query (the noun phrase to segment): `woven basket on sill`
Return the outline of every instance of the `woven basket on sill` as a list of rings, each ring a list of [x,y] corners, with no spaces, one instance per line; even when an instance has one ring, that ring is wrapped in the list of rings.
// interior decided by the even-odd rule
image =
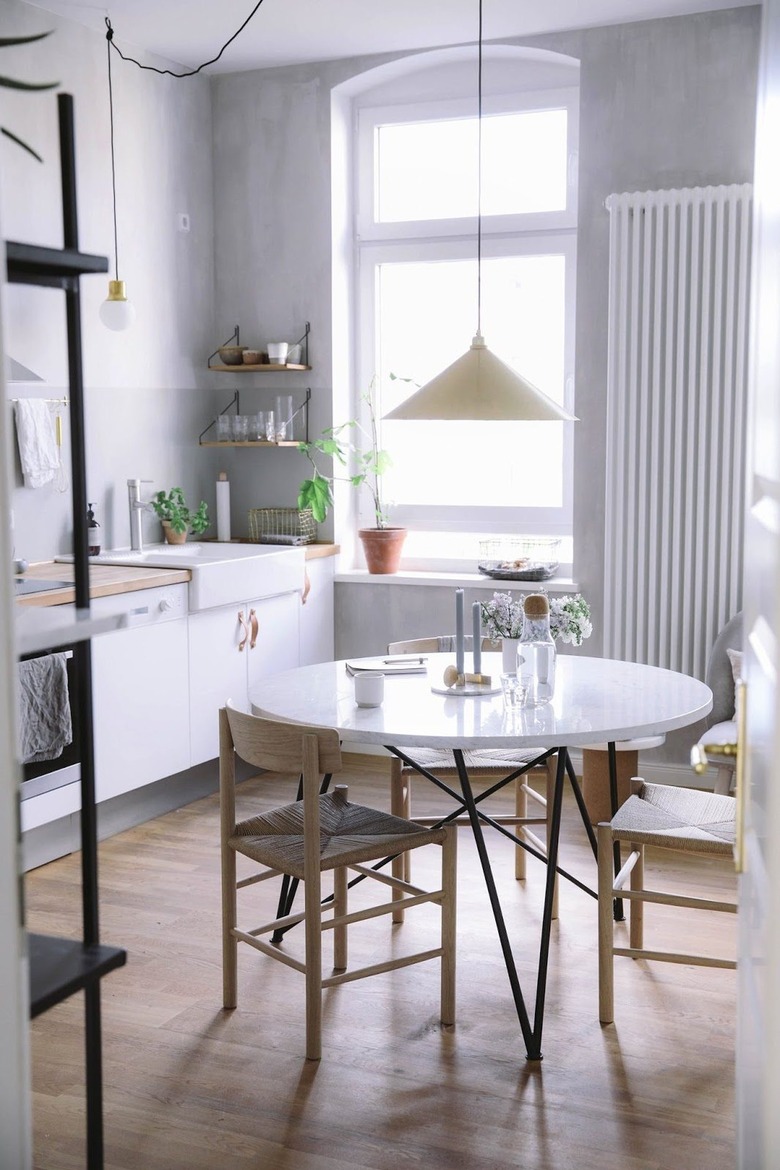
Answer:
[[[248,512],[250,541],[259,543],[306,544],[315,542],[317,533],[316,523],[310,509],[301,510],[293,508],[252,508]]]

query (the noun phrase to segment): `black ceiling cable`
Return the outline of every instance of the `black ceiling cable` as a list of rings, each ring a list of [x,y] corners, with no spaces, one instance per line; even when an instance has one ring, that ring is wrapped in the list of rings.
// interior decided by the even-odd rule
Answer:
[[[113,41],[114,31],[109,17],[104,18],[107,29],[106,38],[109,43],[109,48],[113,48],[123,60],[135,64],[141,69],[178,78],[190,77],[195,75],[208,66],[217,62],[221,57],[225,50],[239,35],[249,23],[264,1],[258,0],[251,12],[232,36],[228,39],[214,58],[201,64],[195,69],[180,73],[143,64],[131,57],[125,55]]]

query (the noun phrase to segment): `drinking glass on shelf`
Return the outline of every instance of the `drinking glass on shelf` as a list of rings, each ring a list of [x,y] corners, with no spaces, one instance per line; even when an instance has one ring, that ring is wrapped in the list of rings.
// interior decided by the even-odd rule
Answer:
[[[216,437],[217,441],[224,442],[230,441],[232,437],[232,421],[231,416],[224,414],[219,414],[216,419]]]
[[[264,438],[264,419],[261,411],[247,415],[248,421],[248,440],[253,441]]]
[[[282,441],[292,439],[293,435],[293,403],[292,396],[286,395],[276,397],[275,424],[276,422],[276,437],[277,441]]]
[[[274,413],[275,411],[269,410],[264,412],[265,426],[265,437],[268,442],[276,442],[275,418]]]
[[[248,415],[236,414],[233,418],[233,437],[234,441],[242,442],[247,441],[248,435]]]

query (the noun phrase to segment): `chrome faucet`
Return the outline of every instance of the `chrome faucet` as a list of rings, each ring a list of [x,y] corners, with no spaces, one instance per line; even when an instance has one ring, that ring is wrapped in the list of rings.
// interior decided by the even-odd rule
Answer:
[[[150,505],[141,500],[141,485],[154,482],[150,480],[134,479],[127,479],[130,531],[131,550],[136,551],[143,551],[142,512],[150,510]]]

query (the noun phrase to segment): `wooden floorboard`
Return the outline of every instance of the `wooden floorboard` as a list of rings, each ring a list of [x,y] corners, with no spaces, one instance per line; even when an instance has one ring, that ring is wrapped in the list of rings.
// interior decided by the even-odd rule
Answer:
[[[424,964],[331,990],[325,996],[322,1063],[304,1061],[303,977],[245,947],[239,949],[239,1007],[228,1014],[221,1009],[218,799],[211,796],[105,841],[100,846],[101,937],[128,950],[128,965],[103,981],[103,1014],[106,1167],[110,1170],[506,1170],[673,1170],[731,1170],[734,1164],[734,972],[616,959],[616,1024],[598,1025],[595,900],[564,882],[560,918],[553,928],[542,1063],[527,1063],[473,842],[466,828],[459,835],[458,1018],[452,1029],[438,1026],[438,965]],[[35,1166],[40,1170],[84,1168],[83,1004],[80,994],[32,1022]],[[544,869],[532,860],[526,883],[514,882],[510,844],[491,833],[490,848],[524,989],[532,1003]],[[41,933],[79,934],[79,857],[73,854],[30,873],[26,885],[28,927]],[[646,938],[671,949],[734,954],[734,917],[647,907]],[[378,962],[389,947],[400,953],[435,934],[438,912],[426,906],[392,932],[386,919],[359,925],[350,938],[352,961]],[[687,890],[707,896],[733,896],[734,874],[720,861],[655,854],[648,861],[661,889],[685,881]],[[566,800],[561,863],[595,887],[595,867],[573,801]],[[248,806],[272,805],[290,798],[286,783],[268,776],[243,783],[240,800]],[[387,808],[386,777],[362,773],[349,774],[350,798]],[[442,799],[419,784],[414,794],[420,815]],[[440,856],[414,855],[417,875],[435,874]],[[273,891],[265,885],[246,895],[271,911]]]

